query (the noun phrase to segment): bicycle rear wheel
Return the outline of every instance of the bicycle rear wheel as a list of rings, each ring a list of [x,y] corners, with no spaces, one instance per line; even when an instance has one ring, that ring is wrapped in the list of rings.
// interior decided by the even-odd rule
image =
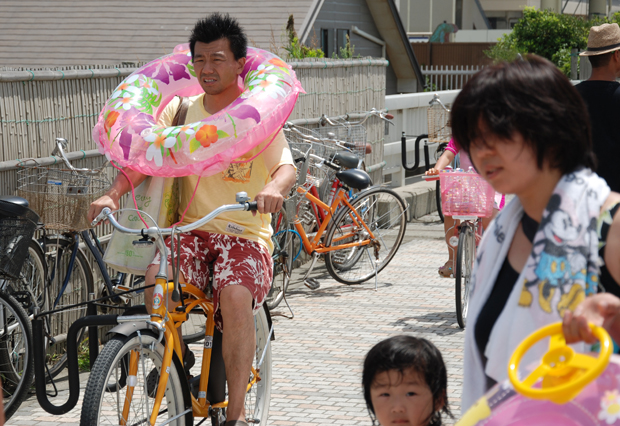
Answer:
[[[100,425],[118,425],[122,419],[126,425],[147,424],[153,407],[154,399],[148,395],[146,379],[153,370],[161,371],[165,347],[153,332],[147,331],[126,336],[117,335],[107,343],[98,357],[89,378],[85,391],[80,423],[85,426]],[[162,424],[191,407],[191,402],[185,400],[189,395],[183,369],[180,363],[173,360],[169,373],[169,377],[156,424]],[[188,414],[168,424],[179,426],[193,425],[191,409]],[[129,374],[132,351],[137,364],[136,374]],[[123,415],[126,398],[128,402],[128,411]],[[128,392],[131,388],[133,384],[133,394],[128,397]]]
[[[49,270],[50,282],[48,286],[49,308],[53,310],[69,306],[76,303],[87,302],[89,293],[94,293],[93,275],[87,260],[83,253],[78,249],[71,271],[69,269],[74,241],[62,236],[60,237],[48,237],[44,238],[45,258]],[[66,348],[66,339],[69,327],[78,319],[86,315],[87,309],[86,305],[81,306],[46,316],[46,324],[48,336],[48,343],[46,361],[51,376],[55,377],[67,364]],[[85,336],[84,328],[78,333],[78,345],[84,340]],[[70,277],[63,292],[62,288],[66,276]]]
[[[33,381],[34,369],[33,363],[34,355],[32,343],[32,336],[31,323],[20,303],[7,293],[0,289],[0,376],[2,380],[2,386],[5,416],[7,420],[14,414],[24,400]]]
[[[338,281],[347,284],[355,284],[364,282],[385,268],[397,251],[402,241],[406,227],[406,213],[407,206],[400,196],[393,191],[385,188],[374,188],[360,192],[351,202],[352,206],[375,236],[375,240],[366,246],[344,247],[347,244],[365,241],[369,238],[369,234],[365,227],[359,222],[351,209],[347,207],[343,208],[335,217],[327,232],[325,239],[325,248],[343,246],[340,250],[325,252],[325,261],[326,267],[331,276]]]
[[[462,223],[459,232],[459,241],[457,250],[455,274],[455,294],[457,321],[460,328],[464,329],[466,325],[472,271],[475,258],[475,238],[473,228],[467,223]]]

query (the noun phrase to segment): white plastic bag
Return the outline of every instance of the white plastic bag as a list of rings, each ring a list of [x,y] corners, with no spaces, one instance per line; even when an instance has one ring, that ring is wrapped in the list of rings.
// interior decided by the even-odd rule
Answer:
[[[135,190],[135,199],[138,209],[147,213],[156,220],[159,227],[168,227],[176,221],[179,196],[179,189],[178,182],[175,178],[149,177]],[[114,230],[104,255],[104,261],[111,267],[119,271],[139,275],[144,275],[148,266],[155,256],[156,250],[155,244],[148,245],[144,244],[134,245],[133,242],[141,237],[125,234]],[[127,228],[136,229],[143,229],[144,225],[135,211],[125,211],[120,214],[119,223]],[[145,220],[149,226],[155,225],[143,214]],[[130,199],[127,208],[134,208],[133,203]]]

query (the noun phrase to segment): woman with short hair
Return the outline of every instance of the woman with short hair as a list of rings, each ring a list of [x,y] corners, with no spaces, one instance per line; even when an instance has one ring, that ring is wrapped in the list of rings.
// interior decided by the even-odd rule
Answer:
[[[549,61],[534,55],[527,55],[515,61],[487,67],[473,77],[454,102],[451,114],[453,136],[468,154],[479,173],[497,192],[516,195],[490,225],[479,247],[473,276],[465,344],[465,371],[462,408],[463,413],[494,384],[507,378],[507,365],[512,352],[525,337],[538,328],[561,320],[566,310],[572,310],[589,295],[595,293],[601,283],[609,291],[620,292],[620,224],[620,215],[616,214],[620,201],[620,194],[612,193],[606,183],[592,171],[595,166],[588,115],[583,101],[568,79]],[[530,351],[524,359],[525,364],[542,356],[545,348]],[[602,262],[605,266],[606,275],[599,270]],[[603,236],[603,224],[607,225]]]

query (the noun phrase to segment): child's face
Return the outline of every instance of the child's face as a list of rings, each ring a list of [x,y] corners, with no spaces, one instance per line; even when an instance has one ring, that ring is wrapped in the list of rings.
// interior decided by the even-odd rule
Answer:
[[[382,426],[397,425],[425,426],[433,411],[433,397],[430,389],[421,375],[413,369],[405,370],[402,376],[398,370],[389,370],[376,375],[370,389],[370,395],[377,419]]]

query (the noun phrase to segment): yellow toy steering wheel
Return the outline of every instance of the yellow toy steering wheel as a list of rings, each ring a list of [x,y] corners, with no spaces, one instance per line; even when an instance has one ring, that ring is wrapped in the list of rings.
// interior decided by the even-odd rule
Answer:
[[[508,376],[516,391],[528,398],[548,400],[560,404],[564,404],[572,399],[587,385],[602,373],[607,366],[611,355],[613,346],[611,338],[603,328],[589,324],[593,333],[601,343],[599,354],[597,358],[575,352],[571,347],[567,346],[562,331],[562,323],[558,322],[542,328],[528,336],[515,350],[509,362]],[[518,378],[518,368],[523,355],[536,343],[546,337],[550,337],[549,349],[543,357],[540,365],[536,368],[522,381]],[[532,388],[539,379],[543,379],[541,388]]]

